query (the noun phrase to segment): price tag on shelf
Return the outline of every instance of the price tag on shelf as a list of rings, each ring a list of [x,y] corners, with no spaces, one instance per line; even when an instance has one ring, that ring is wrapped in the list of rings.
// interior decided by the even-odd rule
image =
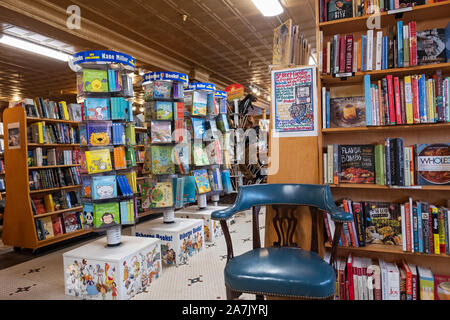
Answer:
[[[406,12],[411,11],[412,11],[412,7],[407,7],[405,8],[401,8],[392,10],[388,10],[387,13],[388,14],[397,14]]]

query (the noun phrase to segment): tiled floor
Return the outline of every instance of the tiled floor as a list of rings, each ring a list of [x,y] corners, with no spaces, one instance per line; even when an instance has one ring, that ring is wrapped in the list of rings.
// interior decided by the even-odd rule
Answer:
[[[52,300],[75,299],[64,294],[64,286],[63,253],[85,244],[97,238],[92,237],[73,244],[38,253],[36,257],[30,252],[15,253],[11,248],[0,247],[0,261],[6,260],[0,263],[4,266],[12,264],[0,271],[0,299]],[[178,266],[163,267],[161,277],[153,282],[148,292],[137,295],[134,299],[139,300],[194,300],[201,299],[210,300],[225,299],[225,290],[223,278],[223,272],[226,261],[226,245],[223,235],[213,244],[207,243],[205,249],[190,259],[186,265]],[[238,214],[230,228],[235,256],[252,249],[252,234],[251,211]],[[261,241],[264,241],[264,210],[262,210],[260,220]],[[130,235],[132,228],[124,228],[123,235]],[[243,295],[241,299],[254,299],[253,295]],[[23,262],[18,264],[14,262]]]

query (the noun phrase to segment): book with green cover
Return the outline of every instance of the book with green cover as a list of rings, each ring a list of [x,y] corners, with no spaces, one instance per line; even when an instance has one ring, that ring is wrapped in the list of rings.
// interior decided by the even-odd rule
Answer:
[[[167,174],[175,174],[175,168],[174,164],[172,160],[172,150],[173,146],[151,146],[151,168],[152,174],[160,175]]]
[[[110,203],[93,203],[94,213],[94,228],[105,228],[117,225],[120,225],[120,216],[119,203],[115,202]]]
[[[107,92],[109,91],[107,70],[83,69],[83,86],[84,92]]]
[[[151,208],[165,208],[174,206],[173,195],[173,181],[167,181],[165,182],[156,182],[152,183],[151,195],[150,200],[151,198]]]
[[[210,164],[206,150],[203,144],[204,143],[193,143],[193,159],[194,165],[199,166],[205,166]]]
[[[384,145],[380,144],[375,146],[375,174],[376,184],[379,185],[385,185],[385,174],[386,170],[385,166],[385,162]]]

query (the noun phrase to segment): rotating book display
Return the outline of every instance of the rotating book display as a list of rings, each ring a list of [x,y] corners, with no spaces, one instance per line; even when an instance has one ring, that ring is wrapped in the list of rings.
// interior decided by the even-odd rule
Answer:
[[[185,178],[189,173],[190,145],[186,135],[184,121],[184,90],[188,83],[188,75],[174,72],[152,72],[144,75],[143,85],[145,102],[145,120],[147,124],[147,133],[151,144],[146,146],[146,152],[144,164],[144,170],[149,169],[152,178],[140,184],[141,194],[141,210],[158,209],[163,210],[163,223],[175,223],[174,216],[175,208],[183,207],[183,197]]]
[[[121,225],[130,225],[135,223],[136,211],[136,204],[135,193],[137,193],[135,168],[136,164],[134,145],[136,144],[133,121],[132,102],[134,93],[131,75],[134,71],[135,60],[131,56],[113,51],[87,51],[74,54],[74,68],[77,74],[78,101],[83,105],[83,120],[79,126],[80,131],[81,153],[82,194],[83,212],[92,217],[94,230],[107,232],[107,246],[117,246],[121,244]]]

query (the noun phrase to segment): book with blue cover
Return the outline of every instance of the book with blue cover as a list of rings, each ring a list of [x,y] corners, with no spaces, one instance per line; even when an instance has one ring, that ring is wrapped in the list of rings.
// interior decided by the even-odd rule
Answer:
[[[216,123],[219,130],[223,133],[225,133],[229,131],[230,130],[229,127],[227,116],[226,114],[219,114],[216,119]]]
[[[223,170],[222,173],[222,180],[223,188],[224,192],[228,194],[233,192],[233,188],[231,182],[231,178],[229,170]]]
[[[215,94],[213,93],[209,93],[207,97],[207,113],[212,115],[216,115],[219,113],[219,109],[217,103],[216,104]]]
[[[111,120],[110,113],[110,98],[86,98],[84,102],[84,110],[85,120]]]
[[[371,90],[370,75],[364,75],[364,89],[365,101],[365,105],[366,111],[365,109],[366,119],[366,125],[369,126],[373,125],[372,120],[372,107]]]
[[[199,169],[197,170],[193,170],[193,176],[194,176],[197,193],[201,195],[212,191],[208,173],[206,169]]]
[[[96,176],[92,177],[92,199],[97,200],[104,199],[108,199],[117,197],[117,184],[115,175],[111,175],[107,176]]]
[[[191,160],[190,153],[190,149],[189,145],[186,145],[178,144],[174,146],[173,151],[175,163],[178,169],[179,173],[184,174],[188,174],[189,172],[190,158]]]
[[[403,39],[403,21],[399,20],[401,21],[397,21],[397,39],[400,39],[400,40],[397,41],[397,60],[398,58],[397,65],[399,67],[403,67],[404,63],[403,43],[403,42],[401,39]]]
[[[133,194],[132,190],[126,177],[127,176],[121,175],[117,175],[116,178],[118,187],[119,186],[120,193],[124,196],[132,196]]]
[[[153,105],[154,110],[153,111],[154,113],[153,118],[157,120],[172,120],[173,118],[173,102],[169,101],[155,101]]]
[[[86,125],[87,142],[89,146],[108,146],[111,142],[111,133],[112,121],[89,121]]]
[[[205,124],[205,120],[201,118],[193,118],[195,117],[191,118],[194,135],[194,140],[201,140],[205,137],[204,136],[206,129]]]
[[[153,89],[152,91],[153,99],[169,99],[171,98],[172,88],[172,82],[170,81],[154,81],[153,84]]]
[[[212,189],[212,191],[217,192],[223,191],[222,175],[220,169],[217,167],[214,168],[210,169],[209,168],[208,172],[211,185]]]
[[[128,106],[128,102],[122,97],[111,97],[111,119],[114,120],[125,120],[126,118],[126,110]]]
[[[125,130],[125,125],[122,123],[113,123],[112,126],[112,130],[113,144],[116,145],[123,145],[126,143]]]
[[[192,94],[192,107],[191,114],[194,116],[199,115],[204,117],[207,113],[207,103],[208,97],[206,92],[196,91],[195,90]]]
[[[184,181],[184,186],[183,199],[184,203],[188,204],[189,203],[193,203],[196,201],[195,178],[192,176],[185,176],[183,177]]]
[[[220,132],[217,127],[216,120],[214,119],[209,119],[205,121],[206,131],[207,129],[204,139],[205,140],[219,139]]]

